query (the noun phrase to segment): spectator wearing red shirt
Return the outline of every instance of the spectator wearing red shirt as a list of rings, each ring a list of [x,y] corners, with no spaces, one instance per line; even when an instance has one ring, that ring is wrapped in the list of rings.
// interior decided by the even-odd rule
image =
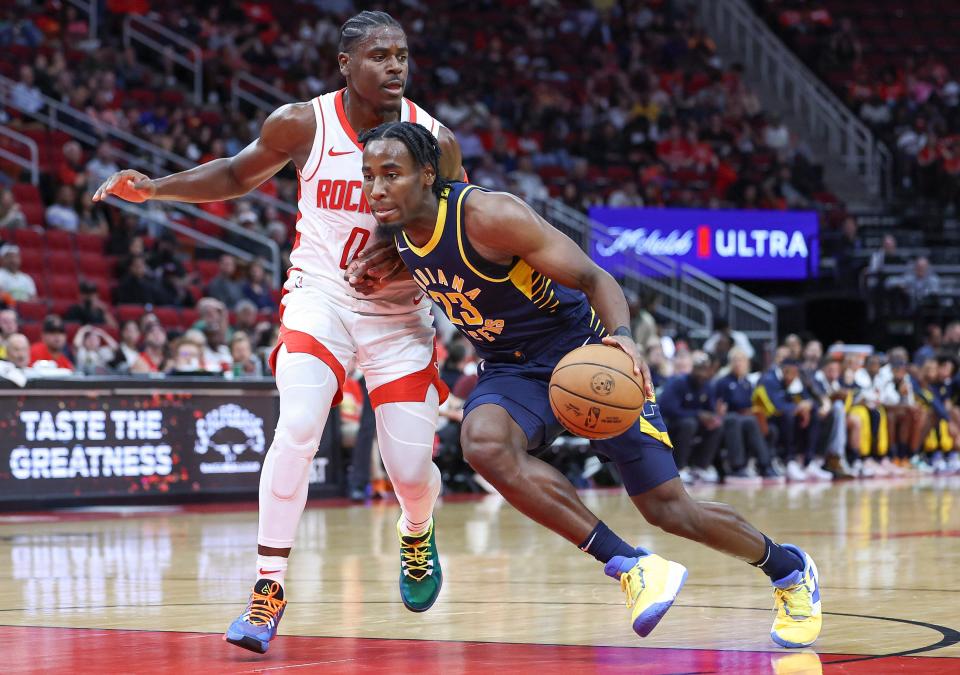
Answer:
[[[74,365],[65,353],[66,341],[66,336],[63,323],[59,316],[50,314],[46,317],[43,323],[41,337],[41,341],[33,344],[30,350],[30,365],[32,366],[39,361],[54,361],[58,367],[74,371]]]

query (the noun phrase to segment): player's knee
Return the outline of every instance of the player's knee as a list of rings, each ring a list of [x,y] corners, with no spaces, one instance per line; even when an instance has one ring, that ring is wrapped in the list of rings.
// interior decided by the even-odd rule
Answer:
[[[323,432],[323,424],[326,420],[320,417],[315,410],[309,410],[294,405],[292,410],[283,410],[277,427],[277,436],[282,436],[292,445],[301,446],[312,443],[318,445]]]
[[[317,451],[322,431],[315,422],[299,421],[298,423],[279,424],[272,444],[268,453],[268,457],[264,464],[262,480],[266,480],[271,493],[278,499],[289,500],[296,496],[309,471],[310,463]]]
[[[465,425],[461,434],[461,443],[465,459],[472,468],[484,475],[488,472],[495,472],[504,465],[513,452],[508,438],[497,430],[486,428],[481,425]]]
[[[686,502],[691,500],[669,499],[652,501],[644,505],[641,510],[644,517],[649,524],[660,529],[669,534],[688,538],[692,538],[695,533],[696,520],[690,510],[689,506]]]

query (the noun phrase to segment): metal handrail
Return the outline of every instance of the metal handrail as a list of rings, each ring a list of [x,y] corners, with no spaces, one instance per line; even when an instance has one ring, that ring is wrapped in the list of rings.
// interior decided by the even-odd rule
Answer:
[[[133,168],[139,168],[154,175],[164,167],[160,160],[165,160],[178,169],[187,169],[195,166],[195,162],[164,149],[121,129],[105,124],[86,113],[47,96],[41,95],[45,112],[31,112],[21,108],[16,108],[24,114],[43,123],[53,129],[62,130],[88,146],[96,146],[101,142],[102,138],[87,132],[91,129],[107,137],[135,147],[142,152],[142,157],[117,149],[113,153]],[[265,193],[254,190],[246,196],[265,206],[275,208],[279,211],[291,214],[296,213],[297,208]],[[0,102],[13,107],[17,107],[10,98],[12,88],[18,83],[0,74]]]
[[[285,91],[274,86],[261,79],[240,70],[231,80],[231,106],[236,108],[241,99],[268,113],[272,112],[281,105],[292,102],[290,95]],[[250,90],[254,90],[273,97],[273,101],[269,101]]]
[[[37,144],[33,139],[5,126],[0,126],[0,136],[4,136],[22,144],[26,146],[30,156],[29,160],[15,153],[9,151],[4,148],[0,148],[0,157],[12,162],[29,171],[31,176],[30,182],[35,186],[38,185],[39,173],[39,150]]]
[[[208,246],[222,251],[247,262],[255,260],[256,256],[244,250],[171,219],[163,217],[143,204],[135,204],[112,196],[107,198],[106,202],[110,205],[128,213],[134,213],[139,217],[152,222],[160,226],[188,236]]]
[[[203,52],[199,45],[185,38],[181,35],[157,22],[138,15],[128,15],[123,21],[123,37],[124,47],[129,48],[135,40],[155,52],[161,58],[165,56],[193,73],[193,98],[195,104],[201,105],[203,101]],[[179,46],[192,56],[192,59],[171,48],[170,44],[164,44],[152,37],[148,32],[161,36],[170,43]]]
[[[88,21],[89,39],[96,40],[98,36],[99,22],[99,15],[98,8],[94,0],[66,0],[70,4],[86,13],[88,17]]]
[[[763,20],[759,18],[744,0],[697,0],[702,22],[716,40],[725,44],[763,84],[776,92],[779,101],[801,119],[814,137],[823,138],[831,152],[841,156],[847,168],[861,177],[871,193],[885,199],[890,197],[892,185],[892,155],[883,143],[876,139],[868,127],[790,50],[784,45]]]

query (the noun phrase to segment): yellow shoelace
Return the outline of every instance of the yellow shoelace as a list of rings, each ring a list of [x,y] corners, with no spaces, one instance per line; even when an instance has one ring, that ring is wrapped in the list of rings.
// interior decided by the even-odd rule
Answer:
[[[269,594],[263,594],[253,590],[246,618],[248,623],[258,626],[267,625],[271,620],[275,618],[286,602],[275,597],[280,589],[280,585],[274,581],[269,590]]]
[[[775,596],[782,604],[787,614],[792,618],[796,620],[802,620],[811,617],[813,613],[812,600],[812,594],[805,583],[801,583],[786,589],[775,589]]]
[[[642,570],[639,574],[634,574],[632,570],[630,572],[622,573],[620,578],[621,588],[626,593],[626,607],[632,608],[639,596],[645,588],[645,585],[642,574]]]
[[[401,541],[401,555],[403,566],[410,573],[407,575],[417,581],[422,580],[431,569],[430,563],[431,557],[430,545],[428,537],[417,541],[410,542],[408,537],[403,537]]]

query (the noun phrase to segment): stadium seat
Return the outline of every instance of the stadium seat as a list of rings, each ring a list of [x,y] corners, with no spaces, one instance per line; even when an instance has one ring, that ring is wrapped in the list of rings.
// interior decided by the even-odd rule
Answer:
[[[20,330],[28,339],[32,343],[38,342],[41,338],[42,326],[41,322],[25,322],[20,325]]]
[[[48,229],[45,233],[46,244],[48,251],[52,250],[68,252],[73,256],[74,240],[74,235],[66,231],[54,229]]]
[[[141,305],[123,304],[116,306],[116,317],[121,324],[126,321],[133,320],[138,321],[145,313],[145,308]]]
[[[43,250],[45,243],[45,239],[43,233],[31,228],[21,228],[14,231],[13,239],[22,249],[26,249]]]
[[[77,266],[77,255],[71,250],[66,250],[59,248],[49,248],[47,254],[47,269],[58,275],[67,275],[76,276]]]
[[[48,285],[50,294],[54,299],[75,300],[79,299],[79,288],[78,279],[75,274],[72,275],[59,275],[50,277]]]
[[[47,302],[19,302],[16,306],[16,310],[21,321],[42,321],[45,316],[49,313]]]
[[[105,238],[99,235],[84,233],[78,233],[76,236],[76,248],[82,253],[89,253],[102,255],[105,247]]]
[[[161,324],[163,326],[168,329],[181,326],[182,325],[182,321],[179,310],[174,307],[154,307],[154,313]]]
[[[81,274],[88,278],[95,279],[105,279],[110,278],[113,274],[113,263],[101,254],[81,252],[78,257],[78,266]]]
[[[190,308],[182,308],[180,311],[180,320],[183,327],[188,329],[199,320],[199,314],[196,309]]]

